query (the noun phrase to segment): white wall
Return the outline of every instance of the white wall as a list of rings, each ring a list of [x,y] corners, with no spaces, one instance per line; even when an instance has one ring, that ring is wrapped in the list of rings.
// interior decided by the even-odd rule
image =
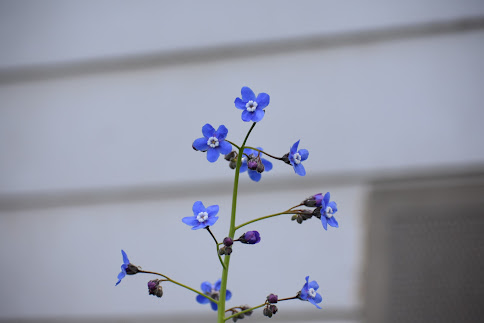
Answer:
[[[144,6],[109,2],[49,2],[43,3],[4,1],[0,4],[0,255],[4,274],[0,276],[0,319],[9,317],[96,316],[117,317],[121,315],[195,313],[210,311],[193,301],[194,295],[169,285],[162,300],[146,296],[146,277],[129,277],[114,289],[121,258],[119,249],[125,249],[133,262],[146,268],[163,272],[196,287],[204,280],[216,281],[219,268],[210,239],[205,232],[192,232],[179,219],[190,214],[194,200],[221,205],[221,219],[213,229],[221,240],[227,231],[232,172],[222,160],[213,165],[189,146],[200,134],[204,123],[227,125],[230,139],[240,143],[248,128],[232,104],[244,84],[272,96],[265,118],[256,127],[248,143],[279,155],[286,153],[292,143],[301,138],[301,147],[311,150],[305,165],[309,175],[301,179],[287,165],[279,164],[257,184],[242,176],[239,216],[246,220],[295,205],[310,194],[330,190],[338,203],[341,228],[325,232],[316,220],[299,225],[289,221],[271,221],[255,227],[263,234],[262,244],[239,249],[233,259],[230,285],[234,295],[232,304],[260,302],[271,292],[289,296],[301,287],[306,274],[320,282],[326,309],[360,310],[360,276],[364,255],[362,214],[367,186],[359,179],[342,182],[346,174],[362,175],[444,167],[460,168],[484,162],[483,136],[484,33],[483,24],[484,6],[478,1],[441,1],[371,2],[308,1],[296,6],[276,1],[246,2],[241,6],[219,2],[165,4],[161,2],[146,2]],[[110,57],[129,66],[105,69]],[[310,308],[297,302],[281,305],[294,311]],[[469,19],[474,27],[463,29],[451,21]],[[169,192],[172,186],[184,195],[174,198]],[[233,49],[254,48],[240,55]],[[209,192],[198,189],[208,182]],[[257,278],[256,269],[268,274]],[[247,261],[250,249],[255,260]],[[266,253],[276,255],[267,260]]]

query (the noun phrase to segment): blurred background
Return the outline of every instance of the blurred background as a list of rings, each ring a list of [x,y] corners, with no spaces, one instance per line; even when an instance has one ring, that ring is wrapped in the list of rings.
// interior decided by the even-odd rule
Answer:
[[[212,230],[220,240],[228,233],[233,172],[222,158],[211,165],[203,154],[190,148],[205,123],[228,127],[230,140],[240,144],[251,124],[243,122],[233,103],[243,85],[272,96],[264,118],[255,128],[247,143],[282,157],[296,140],[310,152],[305,177],[297,176],[290,166],[274,161],[274,168],[257,184],[241,173],[238,223],[287,209],[316,193],[329,191],[338,205],[339,228],[325,231],[316,218],[300,225],[283,216],[245,227],[260,232],[263,240],[256,246],[235,246],[228,287],[234,295],[228,306],[261,304],[270,292],[287,298],[299,292],[307,275],[319,282],[323,310],[299,301],[282,302],[273,322],[480,322],[484,314],[484,6],[483,0],[443,1],[242,1],[0,1],[0,262],[0,322],[214,322],[216,314],[208,306],[196,303],[194,293],[165,283],[163,299],[147,295],[148,275],[128,276],[115,288],[124,248],[133,264],[162,273],[198,289],[202,281],[214,282],[222,275],[210,236],[204,230],[192,231],[180,219],[191,214],[194,201],[220,205],[219,221]],[[259,309],[247,322],[266,322]]]

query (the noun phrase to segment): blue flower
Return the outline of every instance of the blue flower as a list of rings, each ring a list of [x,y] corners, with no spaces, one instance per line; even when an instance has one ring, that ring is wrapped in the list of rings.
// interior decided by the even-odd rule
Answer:
[[[202,133],[204,137],[195,140],[192,145],[194,149],[201,151],[207,151],[207,160],[212,163],[218,160],[220,154],[229,154],[232,150],[232,145],[225,140],[228,133],[228,129],[223,125],[219,126],[219,127],[216,131],[211,125],[207,123],[202,128]]]
[[[300,140],[298,140],[291,148],[288,156],[290,163],[293,167],[296,173],[301,176],[304,176],[306,173],[304,166],[302,165],[302,161],[304,161],[308,158],[309,152],[305,149],[301,149],[297,152],[298,145]]]
[[[116,287],[126,275],[126,270],[128,267],[128,266],[130,263],[126,253],[125,254],[124,250],[121,250],[121,251],[123,258],[123,263],[121,266],[121,272],[118,274],[117,279],[118,277],[118,282],[116,283]]]
[[[201,285],[201,289],[204,294],[218,301],[219,299],[219,293],[221,285],[221,279],[219,279],[214,285],[214,286],[209,282],[203,282]],[[197,295],[196,299],[198,303],[203,304],[211,303],[211,308],[215,311],[217,311],[218,307],[216,303],[212,302],[208,299],[207,298],[200,295]],[[226,299],[227,301],[231,299],[232,293],[228,290],[226,290]]]
[[[218,219],[217,214],[219,211],[219,205],[213,205],[205,208],[201,201],[196,201],[193,206],[192,211],[193,209],[194,216],[188,217],[183,217],[182,222],[188,225],[192,226],[192,230],[195,230],[207,227],[208,226],[212,226]]]
[[[309,276],[306,277],[306,282],[300,292],[299,299],[308,301],[319,309],[321,309],[321,307],[317,304],[322,302],[322,296],[318,293],[316,291],[319,287],[318,283],[316,281],[308,282]]]
[[[250,178],[251,179],[256,182],[260,181],[261,177],[261,173],[260,173],[256,170],[249,169],[247,163],[248,161],[246,156],[242,157],[242,162],[240,168],[240,173],[247,171]],[[273,167],[272,163],[264,158],[260,158],[261,161],[264,166],[264,171],[270,171]],[[259,152],[251,149],[245,148],[243,152],[249,156],[253,155],[254,156],[258,156]],[[256,148],[262,151],[263,150],[260,146]]]
[[[258,231],[249,231],[245,233],[240,237],[239,237],[238,241],[245,244],[255,244],[259,243],[261,239]]]
[[[243,87],[241,90],[241,94],[242,98],[236,98],[234,102],[236,108],[243,110],[242,115],[242,120],[246,122],[250,121],[257,122],[261,121],[265,113],[263,109],[269,105],[270,100],[270,96],[265,93],[259,93],[257,98],[252,90],[248,87]]]
[[[339,227],[338,223],[334,217],[333,215],[338,211],[337,206],[335,202],[333,201],[330,202],[330,194],[328,191],[321,200],[317,199],[317,203],[319,200],[320,204],[316,206],[321,207],[320,213],[321,215],[321,221],[323,226],[325,230],[327,230],[327,226],[328,224],[333,227],[337,228]]]

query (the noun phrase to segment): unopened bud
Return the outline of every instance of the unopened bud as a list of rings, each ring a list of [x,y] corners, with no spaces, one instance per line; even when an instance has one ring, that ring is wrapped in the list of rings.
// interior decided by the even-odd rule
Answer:
[[[247,163],[249,169],[253,170],[257,170],[257,168],[258,164],[256,159],[255,158],[253,159],[249,159]]]
[[[248,305],[243,305],[240,307],[242,311],[247,310],[251,307]],[[246,316],[250,316],[253,312],[251,309],[250,311],[248,311],[244,313]]]
[[[129,275],[133,275],[139,272],[139,268],[136,266],[130,263],[129,263],[126,268],[126,274]]]
[[[260,159],[259,158],[259,162],[258,160],[256,171],[259,173],[260,173],[264,172],[265,168],[265,167]]]
[[[269,305],[269,307],[272,312],[272,314],[276,314],[278,310],[277,306],[275,305]]]
[[[238,162],[234,159],[232,159],[231,161],[230,159],[229,166],[231,169],[236,169],[237,163]]]
[[[278,302],[278,296],[272,293],[268,296],[267,295],[267,300],[269,303],[273,303],[274,304]]]
[[[237,157],[237,155],[236,151],[231,151],[230,153],[226,154],[224,158],[225,158],[225,160],[229,161]]]
[[[149,295],[153,295],[158,297],[161,298],[163,294],[163,290],[161,285],[159,283],[162,281],[157,279],[156,279],[154,280],[150,280],[147,285],[148,285],[148,287]]]
[[[231,246],[233,243],[233,239],[229,237],[225,237],[223,241],[223,244],[226,246]]]
[[[270,319],[273,315],[272,311],[268,306],[264,308],[263,311],[263,315],[269,317]]]

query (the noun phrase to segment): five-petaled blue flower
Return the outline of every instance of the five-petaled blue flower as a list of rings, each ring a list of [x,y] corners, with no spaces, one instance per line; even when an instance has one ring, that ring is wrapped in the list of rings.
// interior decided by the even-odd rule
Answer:
[[[219,293],[221,285],[221,279],[219,279],[214,285],[214,286],[209,282],[203,282],[201,285],[201,289],[203,293],[218,301],[219,299]],[[211,308],[215,311],[217,311],[218,307],[216,303],[212,302],[208,299],[207,298],[200,295],[197,295],[196,299],[198,303],[203,304],[205,304],[209,302],[211,303]],[[226,290],[226,300],[230,300],[232,295],[232,293],[228,290]]]
[[[248,159],[245,155],[242,159],[242,162],[240,168],[240,173],[247,171],[249,176],[251,180],[258,182],[261,178],[261,173],[260,173],[256,170],[249,169],[248,166],[247,161],[248,163]],[[273,168],[273,164],[269,161],[263,158],[259,158],[264,166],[264,171],[269,171]],[[259,152],[251,149],[245,148],[243,152],[249,156],[253,155],[254,156],[258,156]],[[263,150],[260,146],[256,148],[262,151]]]
[[[242,120],[246,122],[250,121],[257,122],[261,121],[265,113],[263,109],[269,105],[270,100],[270,96],[265,93],[259,93],[257,97],[255,95],[253,91],[248,87],[242,87],[241,92],[242,98],[236,98],[234,102],[236,108],[243,110],[242,115]]]
[[[314,281],[308,282],[309,276],[306,277],[306,282],[300,292],[299,299],[308,301],[319,309],[321,309],[321,307],[316,304],[321,303],[322,299],[322,297],[319,293],[315,292],[317,291],[319,287],[318,282]]]
[[[321,207],[320,213],[321,215],[321,221],[323,226],[325,230],[327,230],[327,226],[328,224],[333,227],[338,228],[339,226],[338,222],[336,220],[333,215],[338,211],[337,206],[335,202],[334,201],[330,201],[330,192],[327,192],[324,196],[320,202],[320,205],[316,205]],[[319,202],[319,200],[317,197],[317,202]]]
[[[219,205],[213,205],[205,208],[201,201],[196,201],[193,206],[192,211],[193,209],[194,216],[189,217],[185,217],[181,220],[186,224],[192,226],[192,230],[195,230],[207,227],[208,226],[212,226],[218,219],[217,214],[219,211]]]
[[[118,274],[117,279],[118,277],[118,282],[116,283],[116,287],[126,275],[126,270],[128,267],[128,266],[130,263],[126,253],[125,254],[124,250],[121,250],[121,251],[123,258],[123,263],[121,266],[121,272]]]
[[[289,155],[288,158],[296,173],[301,176],[304,176],[306,173],[304,166],[302,165],[302,161],[305,161],[308,157],[309,153],[308,150],[304,149],[297,150],[300,140],[298,140],[290,149]]]
[[[206,123],[202,128],[202,133],[204,137],[195,140],[192,145],[194,149],[201,151],[207,151],[207,160],[212,163],[218,160],[220,154],[229,154],[232,150],[232,145],[225,140],[228,133],[228,129],[222,124],[216,131],[210,124]]]

